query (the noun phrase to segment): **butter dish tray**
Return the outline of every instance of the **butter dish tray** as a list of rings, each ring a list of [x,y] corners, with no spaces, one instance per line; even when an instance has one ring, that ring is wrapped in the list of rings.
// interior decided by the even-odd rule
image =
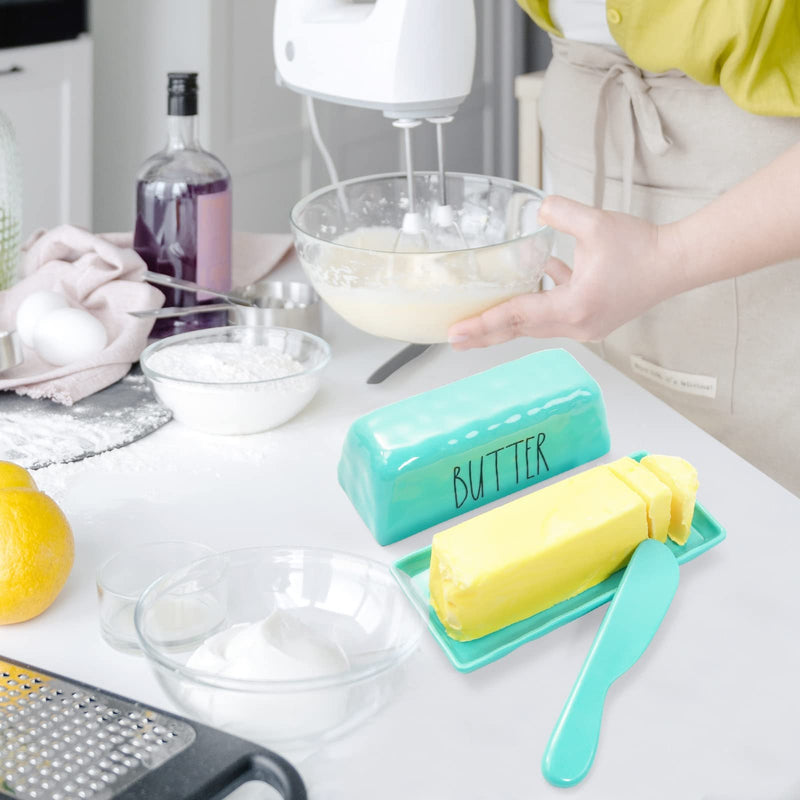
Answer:
[[[624,567],[605,580],[578,595],[537,614],[475,640],[464,642],[456,641],[448,635],[430,604],[429,589],[429,574],[431,545],[397,560],[393,567],[394,574],[404,592],[426,621],[429,629],[455,668],[462,672],[469,672],[493,662],[520,646],[572,621],[611,600],[624,572]],[[724,540],[726,531],[700,502],[696,501],[690,537],[684,546],[678,545],[668,539],[667,545],[680,565],[694,559]],[[648,454],[643,451],[630,455],[638,461]]]

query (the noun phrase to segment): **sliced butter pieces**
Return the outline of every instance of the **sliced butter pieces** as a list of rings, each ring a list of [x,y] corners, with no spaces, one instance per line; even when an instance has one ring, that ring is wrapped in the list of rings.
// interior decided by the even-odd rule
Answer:
[[[698,484],[697,471],[691,464],[679,457],[659,455],[648,455],[641,460],[641,464],[659,478],[671,491],[671,513],[668,534],[671,539],[680,545],[685,544],[689,538]]]
[[[473,640],[541,612],[601,582],[626,564],[638,544],[648,537],[665,541],[668,536],[683,545],[689,537],[697,483],[696,470],[682,459],[668,456],[647,456],[640,463],[627,458],[580,473],[481,514],[434,535],[430,569],[430,602],[450,637],[460,641]]]
[[[649,536],[662,542],[666,542],[670,522],[672,494],[668,486],[653,473],[639,462],[629,457],[625,457],[608,465],[610,470],[631,489],[639,494],[646,504]]]
[[[645,502],[606,467],[597,467],[474,517],[434,536],[431,556],[430,579],[431,603],[449,635],[462,641],[474,639],[531,616],[604,580],[626,564],[637,544],[649,536]]]

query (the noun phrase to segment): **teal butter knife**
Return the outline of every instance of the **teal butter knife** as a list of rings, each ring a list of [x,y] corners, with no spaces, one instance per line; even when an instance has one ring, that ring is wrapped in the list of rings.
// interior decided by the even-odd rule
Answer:
[[[645,651],[665,615],[677,588],[679,577],[679,567],[676,558],[665,544],[649,538],[638,545],[625,571],[546,748],[542,762],[543,775],[553,786],[568,787],[577,784],[587,775],[595,757],[605,697],[612,683],[633,665]]]

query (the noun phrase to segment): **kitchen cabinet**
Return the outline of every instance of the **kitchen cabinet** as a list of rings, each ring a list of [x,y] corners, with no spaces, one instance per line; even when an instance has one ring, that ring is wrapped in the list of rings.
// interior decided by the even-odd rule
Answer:
[[[92,227],[92,41],[87,35],[74,40],[16,48],[0,49],[0,106],[14,124],[22,166],[23,188],[23,230],[26,235],[39,228],[49,228],[67,222],[88,228]]]

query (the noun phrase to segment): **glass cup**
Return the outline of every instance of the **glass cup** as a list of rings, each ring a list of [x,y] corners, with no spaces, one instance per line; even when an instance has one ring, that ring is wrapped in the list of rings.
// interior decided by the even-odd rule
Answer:
[[[215,550],[203,544],[181,541],[157,541],[132,547],[114,554],[99,567],[96,574],[101,632],[105,640],[114,648],[129,653],[139,652],[139,643],[134,624],[134,609],[141,593],[157,579],[169,572],[214,554]],[[168,639],[169,630],[179,630],[181,637],[191,636],[192,630],[206,631],[213,626],[220,612],[214,597],[199,597],[195,593],[185,598],[176,596],[163,621],[163,629]]]

